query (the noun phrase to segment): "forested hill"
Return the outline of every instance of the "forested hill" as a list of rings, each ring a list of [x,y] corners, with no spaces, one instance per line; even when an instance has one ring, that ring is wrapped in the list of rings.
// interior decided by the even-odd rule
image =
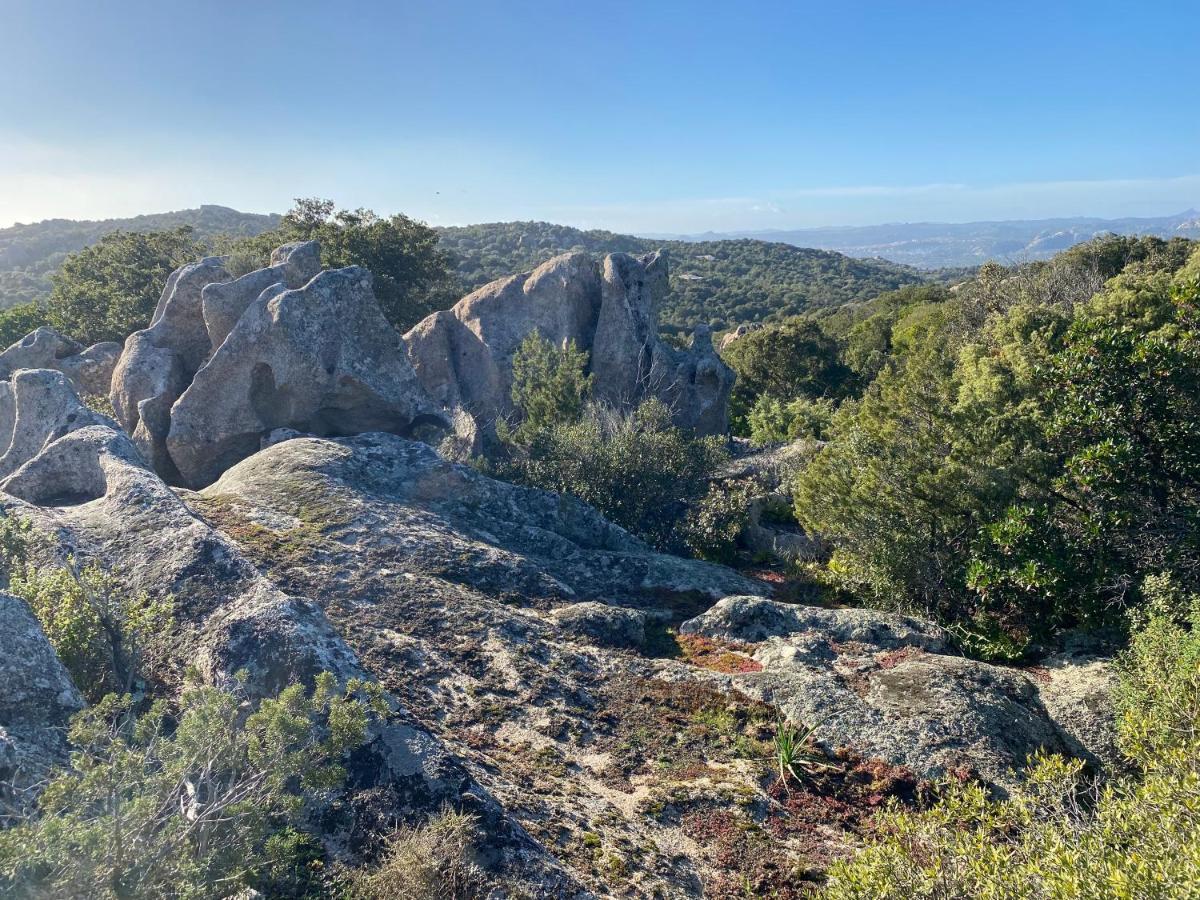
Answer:
[[[665,331],[686,331],[703,322],[721,330],[743,322],[774,321],[806,311],[870,299],[878,294],[956,273],[928,273],[881,259],[854,259],[838,253],[750,239],[698,242],[649,239],[537,222],[508,222],[436,229],[442,249],[449,253],[460,284],[453,289],[462,294],[497,278],[529,270],[557,254],[577,249],[598,255],[612,252],[645,253],[663,247],[670,255],[672,291],[659,315]],[[146,232],[190,226],[197,241],[220,237],[250,237],[278,226],[280,216],[243,213],[222,206],[203,206],[197,209],[100,221],[52,220],[0,229],[0,310],[43,299],[50,293],[49,275],[58,270],[66,256],[95,243],[111,231]]]
[[[218,205],[203,205],[198,208],[119,219],[93,220],[52,219],[30,224],[18,224],[0,230],[0,310],[43,297],[50,292],[49,274],[57,270],[66,256],[94,243],[105,235],[119,230],[142,232],[167,230],[183,226],[192,227],[195,238],[204,239],[219,235],[248,236],[266,231],[279,223],[280,215],[245,213]]]
[[[853,259],[836,253],[750,239],[692,242],[646,239],[597,230],[589,231],[538,222],[507,222],[438,229],[442,247],[452,254],[464,288],[473,288],[512,273],[526,271],[553,256],[568,251],[645,253],[662,247],[670,253],[672,292],[659,316],[664,329],[688,329],[703,322],[723,329],[743,322],[776,320],[811,309],[867,299],[883,292],[928,280],[933,275],[880,259]]]

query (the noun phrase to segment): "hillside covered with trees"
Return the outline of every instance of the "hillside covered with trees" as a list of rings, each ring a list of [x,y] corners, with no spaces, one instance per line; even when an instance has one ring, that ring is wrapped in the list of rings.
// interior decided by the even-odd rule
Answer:
[[[359,262],[387,280],[390,258],[418,260],[401,246],[388,244],[388,223],[404,222],[407,236],[420,236],[429,264],[440,269],[425,271],[421,296],[406,299],[414,312],[443,308],[482,284],[533,268],[555,255],[579,249],[597,255],[618,252],[641,254],[664,248],[671,259],[671,291],[659,313],[662,332],[686,334],[698,323],[722,330],[744,323],[776,321],[801,312],[868,300],[883,292],[917,284],[963,278],[963,271],[923,272],[882,260],[859,260],[836,253],[756,240],[728,240],[705,242],[664,241],[535,222],[515,222],[432,229],[405,216],[381,217],[368,210],[343,210],[336,215],[331,201],[303,200],[286,216],[246,214],[219,206],[96,222],[54,220],[0,230],[0,311],[21,307],[8,318],[23,323],[38,321],[37,307],[54,302],[54,278],[70,257],[111,238],[110,249],[164,244],[155,234],[174,232],[173,251],[161,259],[168,269],[180,259],[208,252],[248,252],[261,262],[264,253],[285,239],[319,237],[332,265]],[[94,269],[101,258],[93,252],[82,261],[82,269]],[[4,337],[17,329],[0,325]],[[112,237],[117,234],[146,237]]]
[[[596,254],[619,252],[638,254],[665,248],[671,260],[671,293],[659,315],[663,331],[687,331],[699,323],[721,330],[743,323],[775,320],[810,309],[869,299],[882,292],[940,277],[882,260],[853,259],[834,252],[800,248],[780,243],[755,240],[724,240],[705,242],[665,241],[536,222],[511,222],[438,229],[442,248],[453,256],[457,274],[465,289],[471,289],[506,275],[528,270],[558,254],[578,249]]]
[[[198,208],[121,219],[91,220],[52,219],[30,224],[17,224],[0,230],[0,310],[43,298],[52,290],[49,275],[59,268],[68,255],[78,252],[114,232],[159,232],[188,227],[196,240],[205,240],[221,236],[241,237],[259,233],[278,224],[280,215],[245,213],[217,205],[205,205]]]

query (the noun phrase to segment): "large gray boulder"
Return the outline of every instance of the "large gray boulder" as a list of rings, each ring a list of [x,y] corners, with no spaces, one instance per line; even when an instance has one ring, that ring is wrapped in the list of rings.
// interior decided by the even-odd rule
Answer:
[[[520,343],[535,329],[557,347],[571,342],[589,354],[596,398],[627,409],[649,397],[660,397],[671,409],[676,423],[709,435],[727,431],[726,406],[734,375],[713,351],[707,329],[699,330],[689,351],[678,350],[658,339],[658,304],[667,290],[667,260],[658,253],[639,258],[614,253],[598,264],[586,254],[577,252],[555,257],[529,273],[498,280],[475,291],[449,310],[433,314],[404,335],[405,344],[417,375],[431,399],[447,408],[466,410],[476,421],[484,450],[493,436],[496,421],[514,416],[511,394],[513,357]]]
[[[12,345],[0,355],[0,379],[9,379],[19,369],[53,369],[64,373],[82,394],[108,395],[113,371],[122,348],[115,342],[97,343],[85,349],[76,342],[64,337],[51,327],[43,325]]]
[[[23,369],[17,371],[8,382],[0,382],[0,449],[0,478],[10,475],[54,441],[73,430],[96,424],[115,425],[107,417],[93,411],[83,404],[71,383],[63,373],[47,369]]]
[[[384,317],[372,292],[370,272],[358,267],[324,271],[298,290],[264,290],[242,315],[172,408],[166,447],[183,483],[196,487],[209,484],[231,465],[259,450],[265,435],[280,427],[321,435],[346,435],[375,431],[407,434],[424,425],[450,427],[427,400],[393,329]],[[206,312],[215,287],[226,297],[240,282],[205,288]]]
[[[273,251],[270,265],[229,282],[218,282],[207,285],[201,291],[202,313],[211,348],[215,351],[223,342],[245,312],[268,288],[278,285],[286,289],[300,288],[320,272],[320,248],[316,241],[285,244]]]
[[[727,597],[703,614],[681,625],[681,633],[742,644],[762,670],[729,676],[729,687],[775,706],[792,721],[818,726],[816,740],[828,749],[847,748],[863,756],[902,765],[925,778],[972,775],[1003,791],[1020,781],[1020,770],[1037,750],[1079,756],[1099,766],[1112,761],[1107,754],[1093,752],[1112,729],[1111,712],[1086,714],[1080,707],[1111,686],[1106,665],[1087,668],[1060,661],[1056,677],[969,660],[953,653],[941,629],[921,619],[862,609],[829,610],[794,606],[756,597]]]
[[[212,351],[212,347],[203,315],[202,290],[206,285],[231,280],[221,257],[211,257],[181,267],[169,277],[149,327],[129,336],[113,374],[110,399],[117,418],[147,460],[168,479],[177,480],[178,476],[165,445],[170,426],[170,409]]]

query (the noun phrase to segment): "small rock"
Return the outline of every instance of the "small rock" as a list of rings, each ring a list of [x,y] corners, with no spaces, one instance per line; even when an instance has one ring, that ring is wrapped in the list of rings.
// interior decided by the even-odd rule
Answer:
[[[620,648],[639,648],[645,641],[646,614],[641,611],[595,602],[580,602],[556,609],[551,616],[559,626],[569,633],[585,638],[601,646]]]

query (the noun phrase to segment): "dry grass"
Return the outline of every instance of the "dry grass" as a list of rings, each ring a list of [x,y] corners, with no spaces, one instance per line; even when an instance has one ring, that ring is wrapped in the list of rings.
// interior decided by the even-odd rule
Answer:
[[[475,816],[445,809],[420,827],[400,829],[392,835],[378,867],[361,870],[351,878],[350,895],[357,900],[466,900],[482,895],[484,875],[472,859],[476,822]]]

